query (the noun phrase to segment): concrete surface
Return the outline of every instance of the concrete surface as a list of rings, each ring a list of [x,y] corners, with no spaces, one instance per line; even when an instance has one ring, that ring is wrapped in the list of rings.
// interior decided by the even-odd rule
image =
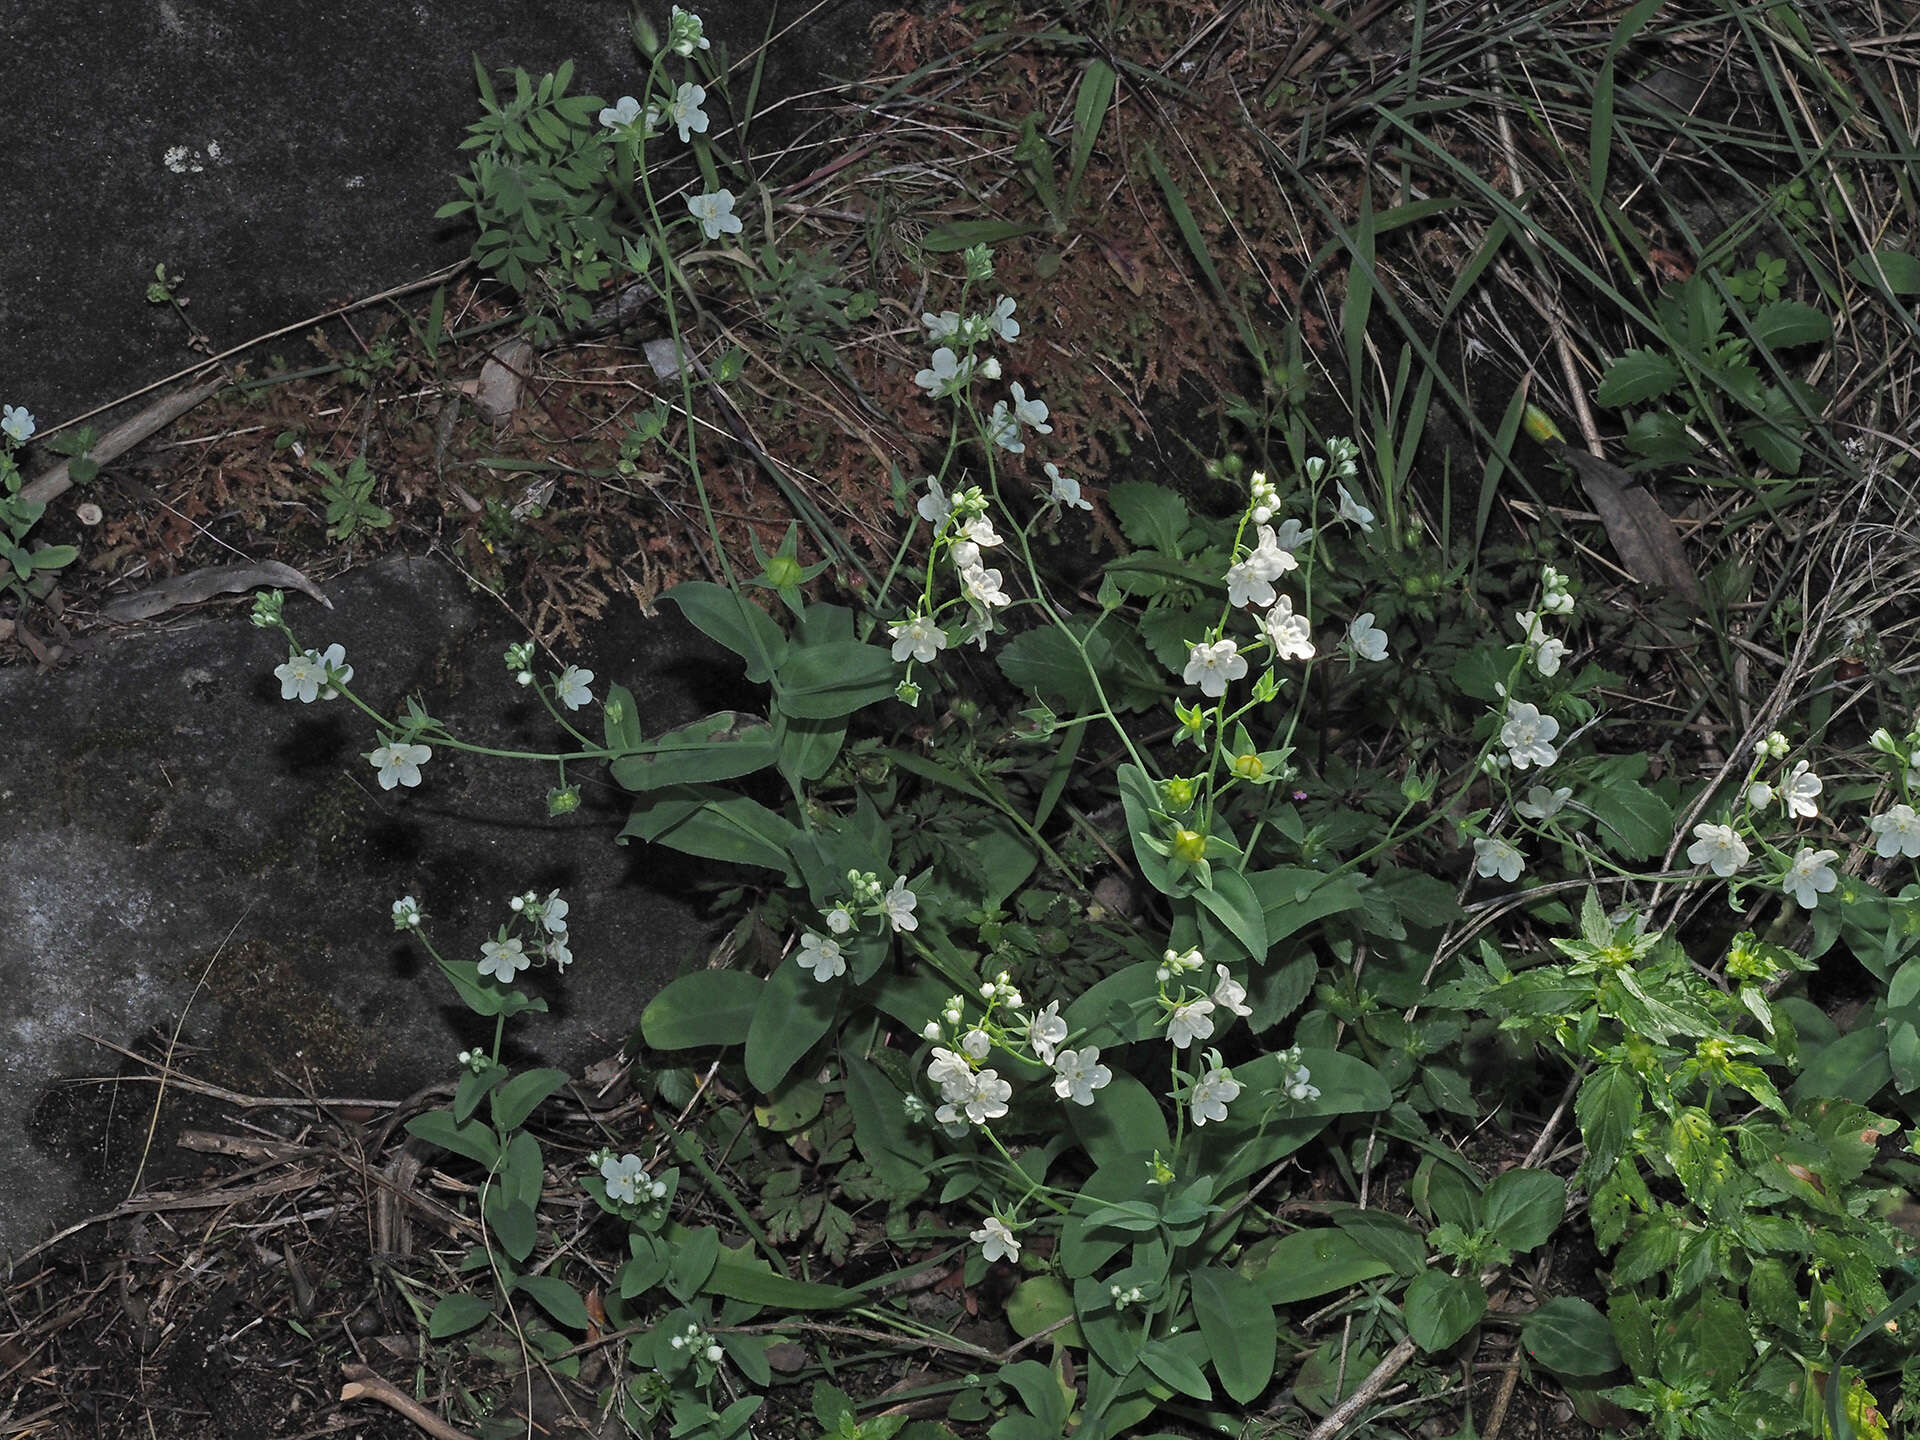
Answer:
[[[578,64],[574,91],[619,96],[638,74],[623,0],[0,0],[0,28],[10,82],[0,136],[8,164],[0,220],[0,401],[26,406],[45,427],[124,394],[193,362],[178,317],[144,298],[156,262],[183,276],[193,321],[222,349],[351,299],[415,279],[467,254],[471,234],[432,217],[465,167],[456,145],[478,112],[471,61],[540,73],[571,57]],[[877,0],[833,0],[775,48],[768,75],[768,98],[812,88],[852,68]],[[714,0],[698,6],[717,45],[745,54],[765,33],[769,0]],[[648,0],[648,12],[663,21],[666,0]],[[273,348],[300,355],[292,336]]]
[[[72,1077],[115,1073],[119,1060],[86,1037],[127,1045],[172,1035],[178,1016],[190,1073],[260,1095],[311,1082],[321,1094],[402,1096],[452,1074],[456,1051],[491,1039],[491,1028],[459,1007],[425,952],[392,931],[388,907],[405,892],[422,900],[443,954],[476,960],[514,892],[559,888],[569,901],[575,963],[559,984],[538,983],[554,1010],[521,1026],[522,1050],[574,1068],[615,1052],[658,986],[707,952],[707,932],[690,907],[696,876],[668,853],[612,844],[627,802],[601,769],[575,769],[587,803],[560,821],[545,816],[551,768],[437,752],[416,790],[381,791],[363,754],[376,745],[371,723],[345,703],[282,702],[272,671],[286,649],[236,612],[107,639],[86,663],[48,675],[23,666],[0,673],[0,1108],[0,1254],[21,1251],[59,1223],[121,1199],[143,1140],[152,1087],[76,1083]],[[507,681],[500,654],[517,635],[497,605],[436,562],[399,559],[345,577],[331,586],[334,613],[290,595],[287,614],[306,644],[343,643],[361,694],[391,714],[412,691],[462,738],[505,748],[557,749],[547,715]],[[743,699],[718,688],[735,669],[667,606],[658,619],[610,618],[579,662],[635,691],[648,734]]]

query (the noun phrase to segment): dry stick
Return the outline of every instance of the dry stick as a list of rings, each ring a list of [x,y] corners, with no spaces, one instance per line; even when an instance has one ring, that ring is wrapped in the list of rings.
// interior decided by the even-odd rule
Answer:
[[[341,1368],[345,1383],[338,1397],[342,1403],[360,1399],[372,1399],[390,1408],[438,1440],[474,1440],[470,1434],[445,1422],[411,1397],[365,1365],[348,1363]]]

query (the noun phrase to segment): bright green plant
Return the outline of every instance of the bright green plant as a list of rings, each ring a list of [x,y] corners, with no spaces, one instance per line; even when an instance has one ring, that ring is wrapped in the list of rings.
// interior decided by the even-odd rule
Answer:
[[[36,545],[28,549],[28,535],[44,514],[44,503],[22,499],[23,481],[16,453],[32,438],[36,428],[34,417],[23,407],[7,405],[0,420],[0,592],[22,599],[45,596],[52,587],[56,573],[77,558],[77,549],[69,545]],[[82,450],[74,459],[75,471],[88,470],[85,479],[98,469]]]
[[[391,526],[394,518],[389,510],[373,502],[372,495],[379,482],[362,457],[356,455],[343,474],[327,462],[316,458],[310,462],[323,479],[322,494],[325,501],[328,539],[348,540],[363,529],[384,529]]]

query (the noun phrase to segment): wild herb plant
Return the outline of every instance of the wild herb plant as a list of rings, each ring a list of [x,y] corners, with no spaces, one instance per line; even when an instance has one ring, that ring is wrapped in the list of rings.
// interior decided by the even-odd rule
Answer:
[[[53,587],[55,573],[78,557],[74,546],[38,544],[28,549],[27,538],[44,513],[45,504],[21,498],[24,482],[16,455],[32,438],[36,430],[35,418],[23,407],[8,404],[0,412],[0,591],[21,599],[43,596]],[[83,453],[74,462],[81,467],[93,466]]]

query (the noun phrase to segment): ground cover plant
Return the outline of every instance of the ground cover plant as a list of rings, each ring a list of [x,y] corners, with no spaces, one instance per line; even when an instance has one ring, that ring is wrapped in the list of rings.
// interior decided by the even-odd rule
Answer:
[[[624,417],[600,479],[679,476],[713,572],[659,593],[738,659],[752,702],[656,735],[627,687],[526,642],[505,655],[505,681],[540,698],[563,738],[547,762],[557,815],[601,769],[635,798],[622,839],[716,861],[729,945],[639,1016],[625,1080],[652,1112],[595,1105],[558,1069],[510,1064],[507,1025],[538,1035],[528,968],[572,964],[576,915],[560,893],[515,895],[484,934],[407,894],[392,913],[492,1038],[459,1056],[444,1104],[405,1118],[451,1185],[445,1254],[387,1280],[413,1317],[415,1385],[474,1433],[526,1433],[541,1383],[633,1433],[924,1435],[1571,1433],[1578,1425],[1679,1436],[1894,1434],[1915,1409],[1912,1096],[1920,1084],[1913,912],[1920,746],[1905,666],[1898,444],[1873,418],[1910,342],[1912,261],[1867,215],[1901,216],[1898,110],[1839,24],[1640,6],[1621,14],[1550,11],[1523,52],[1463,13],[1416,10],[1379,36],[1304,36],[1255,94],[1199,103],[1180,67],[1245,33],[1170,10],[1039,28],[1005,15],[968,108],[930,128],[960,154],[901,176],[884,144],[843,182],[874,194],[865,271],[771,233],[776,205],[712,133],[724,88],[697,18],[676,10],[643,33],[640,94],[569,98],[569,76],[489,87],[460,211],[479,220],[478,263],[520,294],[535,339],[580,323],[601,283],[642,287],[665,325],[649,403]],[[253,617],[288,644],[274,671],[288,703],[354,705],[368,718],[367,773],[392,793],[432,787],[434,758],[462,745],[421,698],[361,695],[348,657],[276,594]],[[741,425],[734,392],[754,383],[898,417],[852,459],[816,444],[899,511],[850,523]],[[1207,397],[1193,478],[1176,488],[1139,463],[1127,389],[1088,379],[1159,367],[1158,384]],[[1701,29],[1748,47],[1724,115],[1642,97],[1649,47],[1698,44]],[[889,105],[952,67],[956,16],[901,21],[888,41],[915,73],[881,91]],[[323,472],[335,539],[386,528],[369,468]],[[726,450],[772,479],[794,516],[720,499]],[[1492,390],[1472,347],[1520,327],[1538,366]],[[1675,467],[1710,501],[1690,550],[1651,487]],[[1644,180],[1727,173],[1733,224]],[[1259,113],[1323,130],[1311,174]],[[1075,306],[1112,318],[1109,352],[1078,348]],[[512,529],[484,505],[466,532],[497,551]],[[762,351],[736,332],[756,312],[782,342]],[[881,317],[892,350],[839,346]],[[1544,457],[1560,458],[1578,488],[1544,491]],[[1775,102],[1785,148],[1743,107]]]

